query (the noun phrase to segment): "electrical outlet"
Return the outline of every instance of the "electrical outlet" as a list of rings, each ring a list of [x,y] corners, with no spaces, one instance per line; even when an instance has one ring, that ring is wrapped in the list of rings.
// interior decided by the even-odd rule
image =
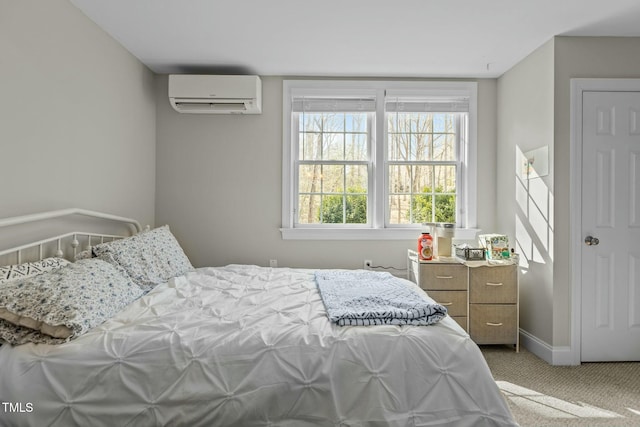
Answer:
[[[269,261],[269,266],[274,268],[278,266],[278,264],[277,259],[272,259],[270,260]]]
[[[372,260],[365,259],[363,263],[364,269],[367,270],[371,269],[371,268],[373,264]]]

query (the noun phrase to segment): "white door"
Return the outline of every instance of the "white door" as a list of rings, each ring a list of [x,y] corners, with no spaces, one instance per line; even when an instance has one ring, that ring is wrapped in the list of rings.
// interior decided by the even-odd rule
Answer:
[[[583,93],[582,148],[582,256],[581,361],[640,361],[640,92],[594,92]]]

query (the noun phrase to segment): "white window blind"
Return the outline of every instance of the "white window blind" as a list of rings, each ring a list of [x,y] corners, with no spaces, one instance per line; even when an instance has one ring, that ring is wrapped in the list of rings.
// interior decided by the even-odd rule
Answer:
[[[334,112],[372,112],[376,110],[376,98],[361,98],[357,97],[345,98],[340,98],[334,97],[330,98],[310,97],[294,97],[292,101],[292,112],[307,113]]]
[[[442,113],[469,112],[469,97],[459,96],[461,97],[441,96],[408,96],[402,93],[396,94],[392,91],[388,91],[385,97],[385,112],[421,112]]]

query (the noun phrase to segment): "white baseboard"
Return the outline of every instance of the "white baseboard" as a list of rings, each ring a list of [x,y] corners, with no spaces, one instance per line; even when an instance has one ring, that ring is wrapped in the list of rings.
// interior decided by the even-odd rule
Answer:
[[[570,365],[575,365],[570,346],[558,346],[554,347],[544,341],[524,330],[520,328],[520,344],[530,352],[534,354],[551,365],[565,366]]]

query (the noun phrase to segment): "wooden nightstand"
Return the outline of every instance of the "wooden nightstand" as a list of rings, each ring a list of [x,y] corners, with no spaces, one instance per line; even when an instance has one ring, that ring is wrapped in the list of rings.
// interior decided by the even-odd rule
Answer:
[[[466,262],[457,258],[448,258],[429,261],[419,261],[415,251],[408,250],[408,267],[409,279],[415,282],[437,302],[447,307],[449,315],[464,329],[477,344],[513,344],[519,352],[518,271],[516,263],[503,265],[492,265],[480,262]]]

